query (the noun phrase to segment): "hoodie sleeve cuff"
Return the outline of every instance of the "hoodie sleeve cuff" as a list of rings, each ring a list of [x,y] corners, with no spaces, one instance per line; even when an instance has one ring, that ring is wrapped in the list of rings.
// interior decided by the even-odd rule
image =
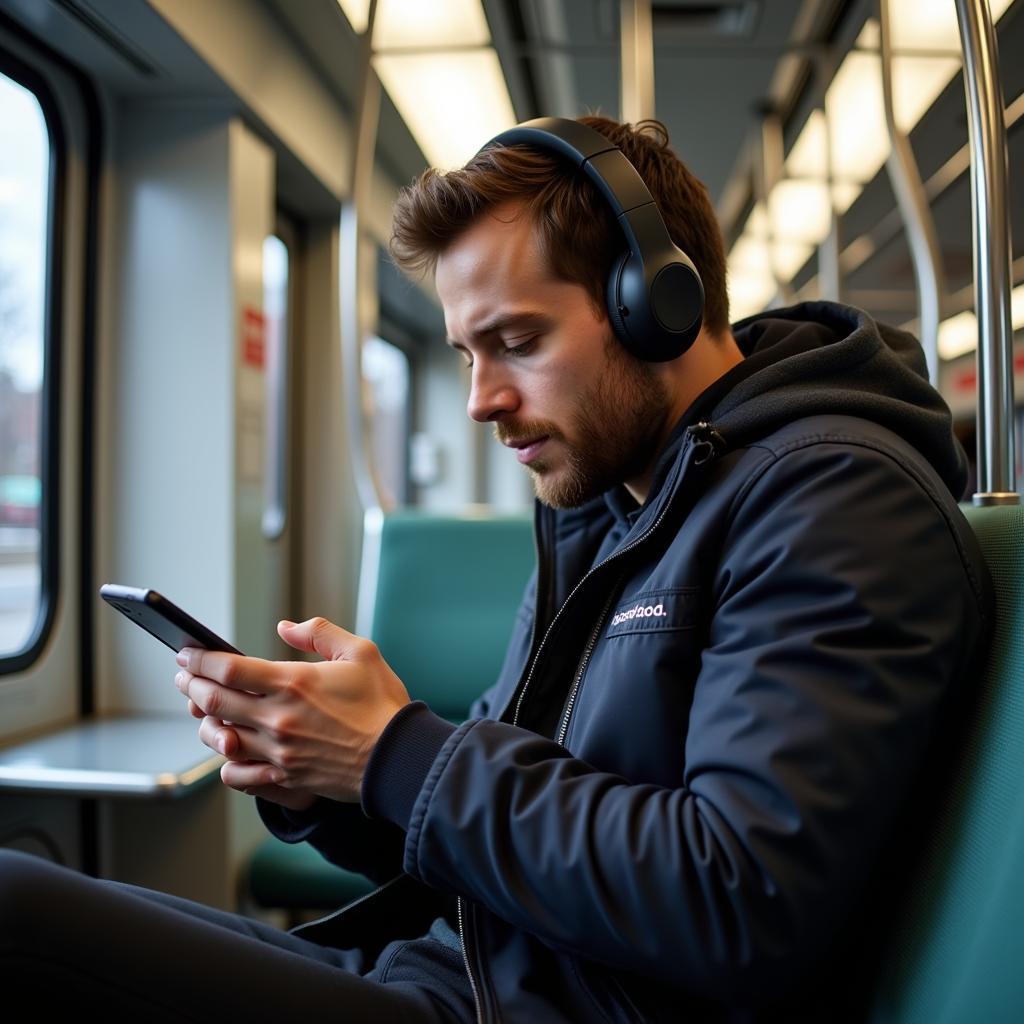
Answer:
[[[323,798],[318,798],[316,803],[306,811],[300,812],[292,811],[278,804],[256,797],[256,808],[266,828],[279,840],[289,843],[298,843],[307,839],[323,820],[325,811]]]
[[[366,816],[388,820],[407,830],[415,802],[434,761],[445,742],[457,727],[433,713],[423,701],[413,701],[400,710],[387,725],[374,747],[365,771],[361,792],[362,807]]]

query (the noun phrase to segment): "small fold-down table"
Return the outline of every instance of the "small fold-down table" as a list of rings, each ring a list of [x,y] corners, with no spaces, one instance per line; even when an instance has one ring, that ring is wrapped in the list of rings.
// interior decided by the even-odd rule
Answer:
[[[208,750],[197,738],[198,722],[180,713],[134,713],[93,718],[0,747],[0,798],[9,798],[12,821],[23,829],[6,837],[29,834],[51,854],[93,876],[119,879],[228,909],[234,898],[230,869],[232,821],[218,774],[224,758]]]
[[[177,798],[216,778],[224,758],[205,749],[197,738],[197,722],[180,714],[136,714],[87,720],[53,732],[0,748],[0,791],[32,792],[88,798],[116,797]]]

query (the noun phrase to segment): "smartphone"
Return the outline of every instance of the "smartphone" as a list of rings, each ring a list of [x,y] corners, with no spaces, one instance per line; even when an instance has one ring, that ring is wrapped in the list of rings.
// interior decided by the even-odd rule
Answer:
[[[194,647],[215,651],[237,654],[241,652],[155,590],[134,588],[113,584],[104,584],[100,589],[100,596],[119,611],[176,652],[185,647]]]

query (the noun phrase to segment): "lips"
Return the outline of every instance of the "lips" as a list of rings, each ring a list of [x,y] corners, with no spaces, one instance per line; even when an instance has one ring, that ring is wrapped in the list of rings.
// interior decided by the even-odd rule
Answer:
[[[543,446],[549,439],[549,435],[544,435],[540,437],[527,440],[506,440],[502,442],[515,450],[517,459],[522,464],[527,464],[537,456]]]

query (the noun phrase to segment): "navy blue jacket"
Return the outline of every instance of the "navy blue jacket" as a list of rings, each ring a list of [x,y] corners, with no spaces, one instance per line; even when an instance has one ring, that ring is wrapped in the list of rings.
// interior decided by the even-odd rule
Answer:
[[[926,381],[922,350],[912,338],[847,307],[817,302],[745,321],[734,329],[746,359],[699,400],[672,437],[644,507],[631,510],[622,490],[568,512],[537,507],[538,568],[523,603],[501,676],[457,728],[416,702],[400,712],[380,740],[363,784],[363,809],[325,801],[299,817],[260,801],[267,826],[288,840],[308,839],[332,861],[395,881],[351,909],[306,930],[319,941],[376,948],[401,934],[418,935],[457,898],[462,943],[483,1021],[856,1020],[849,989],[867,976],[885,874],[902,859],[916,808],[933,779],[991,613],[989,582],[974,538],[956,506],[967,477],[946,406]]]

